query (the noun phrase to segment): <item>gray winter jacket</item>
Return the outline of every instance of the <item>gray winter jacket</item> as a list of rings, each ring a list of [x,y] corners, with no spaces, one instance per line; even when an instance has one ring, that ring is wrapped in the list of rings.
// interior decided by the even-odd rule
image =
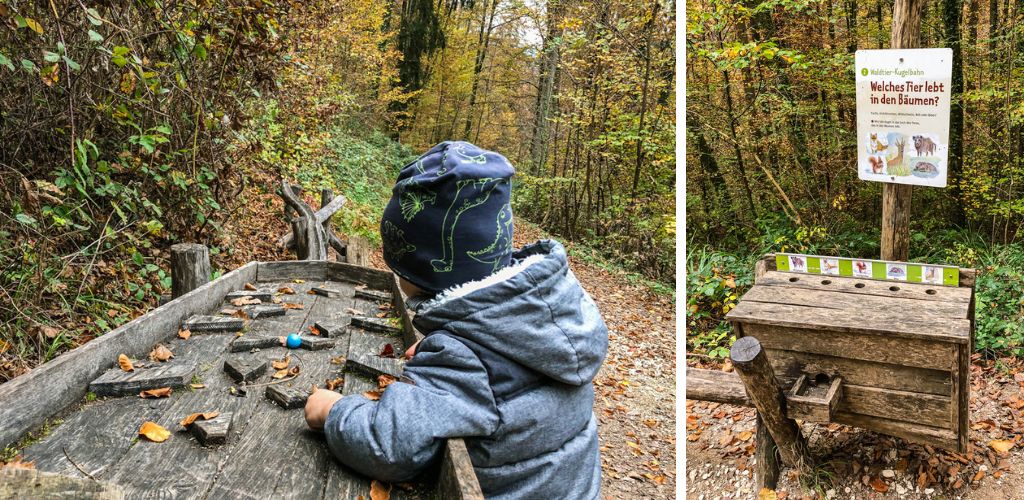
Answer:
[[[463,437],[486,498],[599,499],[600,464],[596,418],[593,413],[594,391],[591,383],[607,352],[607,329],[595,305],[569,269],[564,247],[553,240],[543,240],[518,250],[513,257],[513,264],[481,282],[469,283],[415,306],[415,327],[427,334],[403,372],[406,383],[392,383],[376,403],[360,395],[344,397],[331,408],[324,427],[329,449],[344,464],[371,477],[392,482],[408,481],[438,457],[445,438]]]

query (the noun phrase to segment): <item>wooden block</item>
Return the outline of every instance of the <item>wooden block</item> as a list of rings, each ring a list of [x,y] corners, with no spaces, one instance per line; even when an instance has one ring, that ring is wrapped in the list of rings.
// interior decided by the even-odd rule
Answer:
[[[282,316],[286,314],[286,310],[282,305],[274,304],[268,305],[255,305],[248,313],[250,318],[255,319],[269,317]]]
[[[369,300],[379,302],[392,302],[392,294],[390,293],[368,289],[356,289],[354,294],[355,298]]]
[[[282,347],[279,337],[248,337],[244,336],[236,339],[230,344],[229,349],[230,352],[235,352],[250,351],[253,349],[262,349],[276,347]]]
[[[377,318],[357,316],[353,316],[351,320],[351,325],[368,330],[383,333],[394,335],[402,335],[402,329],[392,325],[390,320],[382,318]]]
[[[225,444],[228,439],[232,422],[232,413],[222,413],[213,419],[207,420],[197,420],[190,426],[193,434],[202,445],[207,446]]]
[[[805,375],[801,375],[786,395],[786,417],[812,422],[829,423],[831,420],[842,393],[842,377],[836,377],[829,381],[825,380],[816,383]]]
[[[351,316],[343,316],[341,320],[328,322],[324,321],[317,321],[314,325],[324,338],[333,338],[340,337],[351,322]]]
[[[331,348],[335,346],[335,341],[327,338],[309,337],[301,337],[301,347],[311,351],[316,351]]]
[[[398,378],[404,367],[404,361],[398,358],[403,353],[402,346],[393,339],[360,332],[352,332],[346,365],[358,371],[374,377],[385,374]],[[396,358],[379,357],[384,345],[388,343],[392,344]]]
[[[224,371],[238,383],[247,382],[257,379],[265,372],[268,365],[266,360],[261,360],[253,358],[236,358],[232,359],[225,359],[223,367]]]
[[[319,287],[312,287],[311,290],[314,294],[330,298],[340,298],[344,297],[344,293],[338,290],[330,289]]]
[[[225,300],[229,301],[240,298],[246,297],[258,299],[264,302],[270,302],[273,294],[273,292],[269,290],[258,290],[254,291],[244,290],[231,291],[225,296]]]
[[[310,393],[304,390],[291,387],[286,387],[282,385],[272,385],[267,387],[265,394],[267,398],[272,400],[284,409],[292,409],[304,407]]]
[[[124,372],[118,367],[114,367],[89,384],[89,390],[101,397],[116,396],[137,395],[140,391],[168,387],[182,387],[190,381],[195,369],[195,364],[186,362],[172,362],[144,367],[137,367],[133,372]]]
[[[241,318],[205,315],[195,315],[186,320],[182,328],[189,330],[194,334],[199,333],[237,332],[242,330],[244,326],[244,322]]]

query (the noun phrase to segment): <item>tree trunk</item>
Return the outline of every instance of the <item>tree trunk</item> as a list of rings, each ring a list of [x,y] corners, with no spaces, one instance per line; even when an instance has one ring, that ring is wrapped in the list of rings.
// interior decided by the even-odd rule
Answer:
[[[547,32],[542,43],[542,54],[539,59],[538,70],[539,78],[537,96],[535,103],[534,121],[530,145],[530,174],[536,175],[542,172],[547,157],[549,122],[552,112],[553,101],[558,70],[559,54],[559,45],[555,40],[561,36],[561,29],[557,26],[561,19],[561,2],[557,0],[549,0],[546,7],[547,11]]]
[[[913,185],[885,183],[883,189],[881,252],[881,258],[885,260],[906,261],[909,255],[909,223],[911,199],[913,191]],[[919,48],[921,37],[920,30],[924,0],[896,0],[893,7],[893,23],[891,39],[891,47],[895,49],[902,48]]]
[[[963,83],[962,50],[960,36],[960,18],[962,10],[962,0],[942,0],[942,7],[945,29],[945,45],[953,50],[952,72],[948,172],[950,194],[954,203],[954,208],[952,212],[952,219],[955,224],[962,227],[966,223],[964,208],[962,200],[960,182],[962,173],[964,114],[962,101]]]
[[[485,0],[483,6],[483,13],[479,35],[471,90],[469,102],[465,120],[464,130],[462,136],[465,140],[469,140],[472,127],[472,118],[475,112],[476,102],[480,76],[486,56],[492,30],[493,30],[495,14],[499,0],[491,0],[490,5],[490,15],[488,19],[488,2]]]

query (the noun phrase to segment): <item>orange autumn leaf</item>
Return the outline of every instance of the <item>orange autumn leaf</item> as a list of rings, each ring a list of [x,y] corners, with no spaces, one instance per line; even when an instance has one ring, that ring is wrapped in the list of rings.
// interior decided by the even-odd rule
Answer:
[[[874,477],[870,482],[870,485],[876,492],[883,493],[887,492],[889,490],[889,486],[878,477]]]
[[[279,360],[272,361],[272,367],[276,370],[282,370],[288,367],[290,363],[290,355],[288,355],[283,358]]]
[[[167,348],[160,343],[155,349],[149,353],[149,358],[153,361],[165,362],[169,359],[174,357],[173,353]]]
[[[326,390],[334,390],[343,386],[343,378],[336,378],[332,380],[325,380]]]
[[[24,462],[22,458],[23,457],[19,456],[14,459],[3,464],[1,468],[8,469],[20,469],[31,470],[36,468],[33,461]]]
[[[316,336],[320,336],[321,334],[320,330],[314,325],[309,325],[309,329],[312,335]]]
[[[139,398],[154,398],[169,397],[173,390],[169,387],[163,387],[155,389],[148,390],[144,390],[139,393]]]
[[[202,389],[206,387],[204,384],[198,383],[193,383],[195,384],[190,384],[190,388],[195,389]]]
[[[191,335],[191,331],[187,329],[183,329],[178,331],[178,337],[184,340],[187,340]]]
[[[286,369],[278,369],[272,376],[273,379],[281,379],[287,376],[288,374],[288,370]]]
[[[1014,447],[1014,440],[994,440],[989,442],[989,446],[994,450],[1000,453],[1006,453]]]
[[[126,372],[134,371],[134,367],[130,359],[124,354],[120,354],[118,357],[118,363],[121,369]]]
[[[284,303],[283,305],[284,309],[304,309],[304,305],[303,304],[293,303]]]
[[[187,427],[199,419],[205,420],[209,420],[217,417],[220,413],[216,411],[213,412],[197,413],[190,414],[179,423],[184,427]]]
[[[371,483],[370,494],[371,500],[389,500],[392,486],[388,483],[382,483],[374,479]]]
[[[392,376],[385,374],[381,374],[383,375],[378,376],[378,389],[382,391],[388,386],[396,381],[396,378]]]
[[[362,394],[363,396],[372,401],[376,401],[379,400],[382,394],[382,391],[376,390],[378,391],[367,391]]]
[[[262,302],[261,300],[250,296],[244,296],[246,297],[241,297],[231,300],[231,304],[237,307],[248,305],[252,305],[261,304]]]
[[[254,285],[250,283],[246,283],[244,287],[246,289],[244,290],[252,291],[256,291],[257,289]]]
[[[758,494],[758,500],[774,500],[778,499],[776,491],[765,487],[760,490]]]
[[[138,434],[145,437],[151,441],[156,442],[162,442],[168,439],[171,435],[170,431],[151,421],[147,421],[142,424],[139,430]]]
[[[277,291],[278,293],[285,294],[293,294],[296,292],[291,287],[283,286],[285,287],[280,287]]]
[[[297,366],[293,366],[290,370],[288,370],[289,375],[293,376],[297,376],[300,372],[301,370],[300,366],[296,365]]]

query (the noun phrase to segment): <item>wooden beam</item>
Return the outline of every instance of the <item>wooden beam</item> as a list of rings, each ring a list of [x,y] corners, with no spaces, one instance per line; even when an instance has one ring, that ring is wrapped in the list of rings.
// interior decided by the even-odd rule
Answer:
[[[179,297],[209,282],[211,274],[211,268],[208,249],[202,244],[180,243],[171,246],[172,299]]]
[[[731,348],[730,353],[734,368],[752,401],[769,433],[773,438],[784,461],[789,465],[802,471],[812,464],[804,437],[795,421],[785,416],[785,401],[783,393],[760,344],[756,338],[748,336],[736,340]]]
[[[909,231],[909,223],[913,185],[886,183],[883,185],[881,258],[885,260],[908,261],[910,236]],[[891,33],[891,49],[920,48],[922,12],[925,0],[895,0],[893,7],[893,17]]]

